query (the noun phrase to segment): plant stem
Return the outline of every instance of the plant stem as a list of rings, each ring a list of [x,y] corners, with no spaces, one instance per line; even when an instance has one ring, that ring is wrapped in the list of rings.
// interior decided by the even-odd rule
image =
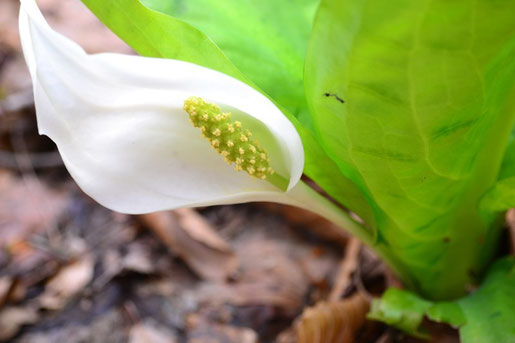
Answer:
[[[289,191],[284,194],[284,203],[308,210],[315,213],[340,226],[353,235],[358,238],[366,244],[373,244],[373,234],[366,228],[351,217],[350,214],[337,206],[303,182],[299,180],[298,184]]]
[[[373,232],[352,218],[349,213],[345,211],[314,190],[301,180],[298,184],[289,191],[284,193],[282,197],[273,201],[298,207],[315,213],[325,218],[359,239],[370,248],[392,269],[395,274],[402,277],[408,275],[400,269],[402,269],[387,249],[383,249],[380,245],[376,244],[375,236]],[[402,279],[409,286],[411,280]]]

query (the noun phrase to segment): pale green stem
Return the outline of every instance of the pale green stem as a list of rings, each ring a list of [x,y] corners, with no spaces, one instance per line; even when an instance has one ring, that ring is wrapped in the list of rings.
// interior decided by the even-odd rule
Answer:
[[[386,263],[393,269],[393,272],[400,276],[405,275],[397,268],[397,264],[387,251],[375,244],[375,238],[372,232],[357,221],[352,218],[350,214],[333,203],[300,180],[297,185],[293,187],[290,191],[283,193],[272,201],[299,207],[315,213],[325,218],[359,239],[368,246]]]
[[[368,229],[352,218],[349,213],[340,208],[323,196],[314,190],[302,181],[299,181],[297,185],[293,187],[290,191],[283,193],[284,203],[308,210],[317,214],[338,225],[368,245],[373,244],[373,236]]]

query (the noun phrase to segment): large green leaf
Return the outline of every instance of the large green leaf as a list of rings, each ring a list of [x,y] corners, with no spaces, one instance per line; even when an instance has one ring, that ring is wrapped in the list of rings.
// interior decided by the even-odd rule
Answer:
[[[416,289],[431,298],[449,298],[461,295],[488,260],[499,232],[498,216],[478,212],[478,200],[495,182],[515,115],[515,24],[515,1],[509,0],[425,0],[421,1],[395,0],[386,2],[359,0],[322,0],[315,22],[306,62],[306,91],[319,141],[344,174],[356,183],[368,199],[372,199],[379,235],[379,247],[391,251],[397,261],[409,273],[400,277],[414,281]]]
[[[309,125],[309,117],[304,93],[303,72],[305,53],[313,19],[319,0],[284,0],[280,1],[266,0],[259,1],[250,0],[140,0],[148,7],[181,19],[199,29],[213,40],[233,63],[253,82],[302,121],[304,125]]]
[[[515,207],[515,132],[514,132],[508,145],[503,161],[497,182],[486,194],[482,199],[481,205],[484,211],[503,211]]]
[[[186,22],[147,8],[137,0],[83,0],[90,10],[115,33],[136,51],[145,56],[177,59],[191,62],[220,71],[237,78],[259,89],[255,84],[242,74],[210,38]],[[373,213],[369,203],[357,187],[346,177],[341,172],[320,146],[310,130],[300,123],[286,108],[282,110],[296,127],[302,139],[306,156],[305,173],[318,183],[328,193],[353,210],[366,215]],[[268,53],[273,56],[268,57],[285,59],[289,51],[297,51],[299,55],[291,61],[298,66],[292,69],[298,77],[298,67],[300,52],[300,48],[293,48],[299,44],[296,29],[291,27],[284,29],[293,36],[294,43],[286,43],[285,53],[275,56],[274,49],[281,49],[276,39],[272,45],[265,45],[263,51],[256,45],[255,52],[265,54],[260,58],[253,59],[252,45],[244,42],[224,43],[226,50],[232,50],[231,54],[243,56],[241,63],[250,64],[255,61],[254,66],[247,66],[250,71],[258,71]],[[264,67],[263,72],[269,72],[264,81],[279,91],[301,81],[283,79],[290,71],[274,73],[270,66],[277,67],[278,62]],[[302,18],[309,18],[311,10],[308,1],[303,1],[302,10],[297,12],[300,17],[291,20],[302,22]],[[268,28],[261,40],[274,32],[281,23],[270,22],[266,24],[276,29]],[[215,31],[216,26],[224,27],[229,24],[220,18],[215,24],[208,22]],[[275,1],[262,1],[264,10],[270,11]],[[170,8],[158,7],[166,12],[175,6],[176,2],[161,2],[170,4]],[[283,5],[278,4],[283,17],[287,15]],[[279,32],[281,39],[285,41],[284,32]],[[241,44],[242,51],[249,54],[238,53]],[[252,17],[252,12],[244,17]],[[280,79],[274,79],[277,73]],[[372,215],[369,222],[373,223]],[[155,1],[155,7],[160,4]],[[224,6],[223,1],[218,4]],[[253,41],[257,44],[262,42]]]
[[[508,257],[498,261],[492,266],[484,283],[478,290],[467,296],[454,302],[431,302],[420,298],[409,292],[393,288],[388,290],[381,299],[373,302],[372,309],[369,318],[382,321],[394,326],[410,334],[421,337],[428,336],[420,327],[424,315],[434,321],[448,323],[460,329],[460,336],[463,343],[484,343],[515,342],[515,257]]]

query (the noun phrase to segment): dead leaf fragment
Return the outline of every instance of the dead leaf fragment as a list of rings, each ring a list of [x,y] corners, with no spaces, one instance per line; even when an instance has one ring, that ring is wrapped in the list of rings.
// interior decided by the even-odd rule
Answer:
[[[145,250],[145,246],[135,243],[133,243],[128,246],[128,252],[123,258],[121,262],[122,268],[124,270],[132,271],[144,274],[150,274],[155,271],[155,267],[151,260],[150,252]]]
[[[12,286],[14,282],[13,278],[9,276],[2,276],[4,277],[0,277],[0,308],[2,308],[2,307],[6,301],[7,298]]]
[[[369,308],[369,302],[364,295],[359,293],[352,297],[338,302],[321,302],[314,306],[305,309],[298,323],[297,332],[298,343],[351,343],[355,341],[354,337],[356,333],[366,321],[366,314]]]
[[[229,244],[219,236],[209,223],[195,210],[188,208],[174,210],[174,214],[176,215],[179,225],[193,238],[214,249],[227,252],[233,252]]]
[[[150,321],[145,321],[137,324],[131,328],[128,343],[176,343],[177,341],[176,337],[168,330],[155,324]]]
[[[206,280],[217,282],[223,282],[234,272],[237,266],[237,258],[229,247],[204,220],[201,221],[190,213],[186,216],[183,211],[179,216],[179,220],[172,212],[158,212],[140,216],[141,221],[156,234],[171,251],[181,257],[198,275]]]
[[[0,311],[0,341],[7,340],[15,335],[23,325],[31,324],[36,322],[39,317],[36,309],[29,307],[7,307]]]
[[[41,307],[48,309],[56,310],[61,308],[75,295],[85,288],[93,278],[94,270],[94,258],[90,255],[85,255],[78,260],[64,267],[47,283],[45,291],[40,297],[39,299]]]

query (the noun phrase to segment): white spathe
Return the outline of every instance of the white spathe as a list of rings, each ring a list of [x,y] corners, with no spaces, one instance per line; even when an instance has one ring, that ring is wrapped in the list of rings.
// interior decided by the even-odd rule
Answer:
[[[185,99],[191,96],[199,96],[210,102],[234,108],[262,122],[276,140],[289,182],[288,191],[298,183],[305,163],[303,149],[299,135],[291,123],[273,103],[259,92],[242,82],[222,73],[187,62],[110,53],[89,55],[77,44],[51,29],[41,14],[35,0],[21,0],[20,19],[20,34],[24,53],[33,82],[39,133],[47,135],[55,142],[67,168],[80,187],[93,198],[106,207],[125,213],[142,213],[184,207],[273,200],[284,195],[282,191],[271,184],[235,170],[224,161],[192,125],[182,107]]]

